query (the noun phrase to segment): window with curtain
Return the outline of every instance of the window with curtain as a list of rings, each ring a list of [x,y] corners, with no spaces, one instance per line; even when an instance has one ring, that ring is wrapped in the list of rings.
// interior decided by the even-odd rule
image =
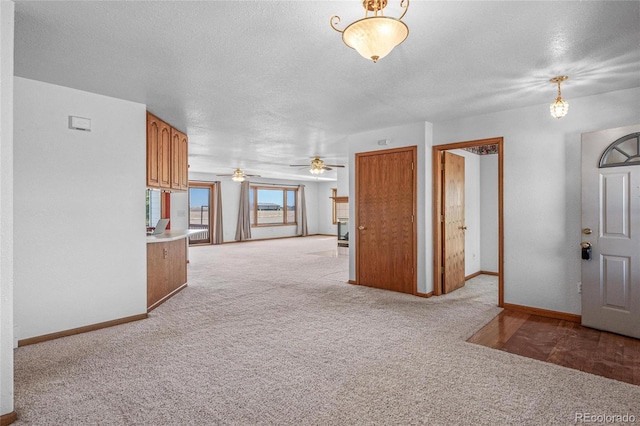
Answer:
[[[251,186],[249,195],[251,215],[251,226],[270,226],[293,225],[297,225],[297,192],[298,188],[269,187]]]

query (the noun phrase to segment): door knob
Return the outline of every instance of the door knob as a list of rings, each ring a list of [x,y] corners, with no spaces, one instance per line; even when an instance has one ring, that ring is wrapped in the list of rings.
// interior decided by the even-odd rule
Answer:
[[[365,226],[361,225],[357,228],[360,230],[361,230],[361,231],[366,229]]]
[[[460,226],[459,229],[463,230],[467,230],[467,226]]]

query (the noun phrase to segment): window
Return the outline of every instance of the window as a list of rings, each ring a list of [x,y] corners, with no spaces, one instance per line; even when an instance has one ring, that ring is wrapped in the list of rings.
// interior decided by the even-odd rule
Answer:
[[[613,142],[604,152],[600,160],[599,166],[600,168],[609,167],[614,167],[634,165],[640,165],[640,132],[636,132],[622,137]]]
[[[146,227],[155,227],[162,214],[161,191],[157,190],[147,189],[146,192]]]
[[[297,222],[297,189],[276,187],[274,188],[268,187],[251,186],[249,196],[251,215],[251,226],[264,226],[295,225]]]

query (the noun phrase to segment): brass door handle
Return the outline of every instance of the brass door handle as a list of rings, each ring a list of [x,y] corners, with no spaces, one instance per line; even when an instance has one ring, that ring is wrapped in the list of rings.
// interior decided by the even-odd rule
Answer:
[[[357,228],[360,230],[361,230],[361,231],[366,229],[365,226],[361,225]]]

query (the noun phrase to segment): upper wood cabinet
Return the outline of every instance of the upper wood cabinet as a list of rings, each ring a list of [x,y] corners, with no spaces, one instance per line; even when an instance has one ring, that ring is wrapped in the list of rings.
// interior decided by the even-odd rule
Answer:
[[[161,121],[160,121],[159,128],[159,158],[158,162],[159,174],[159,187],[165,189],[169,189],[171,185],[171,127],[167,124]]]
[[[173,128],[168,124],[147,111],[147,187],[169,190],[188,190],[188,139],[187,135]]]
[[[147,113],[147,187],[159,187],[160,185],[159,173],[160,153],[159,147],[160,143],[160,121],[151,114]]]
[[[172,169],[171,189],[188,190],[188,136],[172,127],[171,134]]]

